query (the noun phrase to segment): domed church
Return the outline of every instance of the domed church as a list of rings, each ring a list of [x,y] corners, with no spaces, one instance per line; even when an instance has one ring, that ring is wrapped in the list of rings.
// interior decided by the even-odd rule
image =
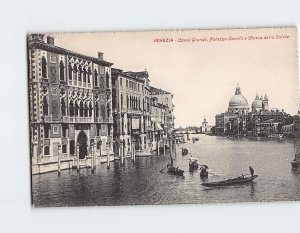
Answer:
[[[252,109],[252,113],[262,112],[263,111],[267,111],[269,107],[268,104],[268,98],[266,94],[265,93],[264,99],[261,95],[260,99],[258,94],[257,94],[255,99],[252,103],[251,107]]]
[[[231,98],[229,102],[228,112],[230,113],[239,114],[247,114],[249,110],[248,102],[246,98],[242,95],[240,86],[237,83],[236,92],[235,90],[235,95],[232,97]]]

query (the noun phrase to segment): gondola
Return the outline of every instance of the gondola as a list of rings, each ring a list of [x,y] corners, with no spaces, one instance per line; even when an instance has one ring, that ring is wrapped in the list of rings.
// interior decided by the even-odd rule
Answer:
[[[208,170],[207,172],[208,166],[204,165],[203,164],[200,168],[200,178],[203,179],[207,179],[208,177]]]
[[[182,154],[183,156],[188,154],[188,149],[184,148],[182,148]]]
[[[194,171],[198,169],[199,165],[197,161],[198,160],[190,160],[189,163],[189,169],[190,171]]]
[[[256,177],[257,179],[258,175],[253,175],[255,176],[249,176],[247,177],[243,176],[231,179],[223,180],[224,181],[212,182],[207,182],[200,184],[207,187],[224,186],[237,185],[252,182]]]
[[[177,168],[173,167],[175,166],[169,165],[167,167],[167,172],[174,175],[183,176],[184,170],[179,169],[177,166]]]

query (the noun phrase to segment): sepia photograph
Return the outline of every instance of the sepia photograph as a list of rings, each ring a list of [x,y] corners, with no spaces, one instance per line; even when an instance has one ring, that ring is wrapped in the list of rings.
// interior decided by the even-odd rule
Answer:
[[[109,32],[48,33],[27,33],[27,70],[29,127],[28,125],[31,181],[31,203],[33,207],[155,205],[296,201],[300,201],[300,131],[298,49],[297,27],[258,28]]]

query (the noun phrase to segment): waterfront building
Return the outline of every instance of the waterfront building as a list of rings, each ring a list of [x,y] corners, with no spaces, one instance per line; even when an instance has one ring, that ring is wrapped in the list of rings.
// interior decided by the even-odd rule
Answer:
[[[208,123],[205,117],[204,118],[204,119],[201,125],[201,133],[205,134],[210,133],[213,126],[208,125]]]
[[[134,140],[134,142],[136,153],[150,153],[151,142],[150,140],[152,136],[150,112],[150,93],[148,71],[138,72],[124,72],[119,69],[112,69],[112,86],[113,90],[112,94],[113,102],[114,130],[114,150],[116,155],[121,153],[119,152],[121,143],[126,155],[131,153],[131,146]]]
[[[95,143],[95,148],[94,153],[98,155],[112,154],[113,121],[112,114],[112,102],[111,69],[112,63],[103,59],[103,53],[99,52],[97,58],[88,56],[59,47],[54,44],[54,38],[50,37],[45,38],[43,34],[32,34],[28,36],[28,69],[29,103],[30,135],[32,163],[33,165],[51,161],[57,161],[59,152],[62,158],[71,158],[76,155],[81,159],[85,159],[91,156],[91,145]]]
[[[246,131],[247,113],[248,115],[249,108],[247,99],[242,95],[240,86],[238,84],[235,91],[235,95],[231,97],[230,101],[229,99],[229,104],[227,112],[219,114],[215,116],[216,121],[215,124],[215,133],[218,135],[244,134]]]
[[[254,100],[251,105],[251,112],[249,112],[248,102],[246,98],[241,94],[241,90],[238,84],[235,93],[235,95],[230,99],[229,104],[228,111],[224,113],[219,114],[215,116],[216,122],[215,134],[220,135],[232,135],[244,134],[252,136],[265,136],[272,137],[282,133],[283,129],[290,133],[291,127],[282,127],[286,125],[293,124],[293,118],[283,110],[280,111],[278,108],[273,108],[269,109],[269,100],[266,94],[261,97],[257,94]]]
[[[167,148],[168,147],[170,146],[170,142],[172,139],[172,132],[174,128],[174,120],[175,118],[173,114],[174,109],[175,105],[173,103],[173,94],[167,91],[150,86],[151,96],[151,107],[153,126],[154,134],[152,140],[153,141],[155,141],[163,139],[163,143],[166,143]],[[163,130],[163,135],[162,133]]]

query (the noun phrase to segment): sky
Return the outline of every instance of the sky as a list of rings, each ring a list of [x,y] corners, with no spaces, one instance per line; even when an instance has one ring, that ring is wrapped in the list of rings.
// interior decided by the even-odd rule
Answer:
[[[297,114],[299,108],[298,87],[297,32],[296,28],[262,28],[258,29],[230,29],[171,31],[119,32],[85,33],[51,33],[55,40],[55,45],[96,58],[98,51],[104,52],[104,60],[114,63],[113,67],[128,71],[148,71],[151,85],[173,93],[174,112],[175,118],[175,127],[192,125],[200,126],[205,116],[210,125],[214,125],[215,115],[227,110],[229,101],[234,94],[238,82],[243,95],[247,98],[249,107],[257,94],[262,95],[267,94],[269,101],[269,107],[283,109],[291,115]]]

